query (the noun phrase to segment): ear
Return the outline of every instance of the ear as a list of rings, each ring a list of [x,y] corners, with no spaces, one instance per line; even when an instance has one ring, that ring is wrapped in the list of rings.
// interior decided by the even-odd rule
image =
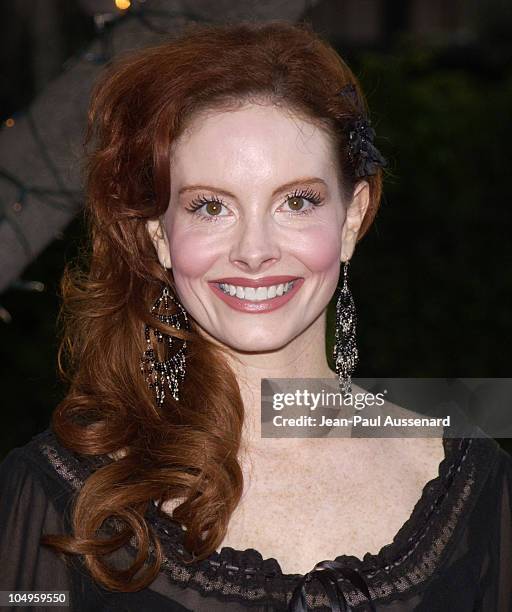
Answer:
[[[153,243],[159,260],[162,266],[169,269],[172,267],[168,239],[160,218],[155,220],[148,220],[146,223],[146,227]]]
[[[370,199],[370,191],[368,182],[362,181],[356,185],[353,198],[347,210],[346,216],[342,230],[342,241],[340,257],[340,261],[349,261],[353,254],[357,240],[357,236],[368,207]]]

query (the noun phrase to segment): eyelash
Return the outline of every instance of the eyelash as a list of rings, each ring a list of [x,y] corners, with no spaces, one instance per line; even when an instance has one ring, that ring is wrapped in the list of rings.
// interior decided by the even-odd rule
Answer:
[[[312,204],[314,206],[303,211],[295,212],[289,211],[289,216],[303,216],[311,214],[316,206],[319,206],[322,201],[322,199],[319,193],[314,191],[310,188],[305,189],[296,189],[293,193],[287,194],[283,203],[286,204],[290,199],[297,198],[303,198]],[[224,206],[224,202],[217,196],[207,197],[202,195],[192,200],[190,207],[187,207],[186,210],[198,217],[207,222],[215,222],[222,216],[218,215],[209,216],[198,214],[197,211],[208,203],[214,202]]]

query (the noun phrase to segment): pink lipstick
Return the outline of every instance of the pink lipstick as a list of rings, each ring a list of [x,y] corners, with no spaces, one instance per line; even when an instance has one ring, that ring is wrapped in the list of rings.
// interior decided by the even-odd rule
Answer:
[[[255,280],[238,277],[227,277],[213,281],[209,281],[209,285],[216,295],[234,310],[256,314],[274,311],[284,305],[293,298],[304,282],[304,278],[299,278],[291,276],[271,276]],[[292,287],[287,292],[280,296],[257,301],[252,301],[233,296],[225,292],[219,287],[218,283],[236,285],[244,287],[265,287],[287,283],[293,281]]]

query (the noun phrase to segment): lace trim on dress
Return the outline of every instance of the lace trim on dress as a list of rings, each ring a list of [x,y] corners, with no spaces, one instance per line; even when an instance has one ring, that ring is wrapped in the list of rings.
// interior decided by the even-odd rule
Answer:
[[[391,543],[383,546],[377,554],[366,553],[362,559],[349,555],[340,555],[333,560],[360,573],[368,586],[372,600],[383,602],[404,598],[421,589],[425,582],[442,564],[457,540],[457,531],[463,527],[465,517],[473,507],[496,455],[497,444],[490,438],[443,438],[445,456],[439,466],[438,476],[427,482],[409,518],[400,529]],[[285,610],[295,588],[303,576],[299,574],[284,574],[276,558],[264,559],[258,551],[252,548],[241,551],[226,546],[212,553],[208,559],[187,564],[190,556],[183,546],[184,528],[152,503],[146,517],[161,542],[164,553],[163,570],[173,583],[194,589],[204,595],[214,595],[224,601],[241,601],[248,606],[265,604],[275,606],[275,610]],[[31,442],[37,452],[43,454],[60,478],[77,491],[91,473],[112,461],[109,457],[87,457],[79,455],[60,445],[52,431],[48,429]],[[307,600],[308,606],[321,612],[330,610],[328,598],[314,580],[308,587]],[[364,603],[364,596],[348,581],[341,579],[344,594],[349,605],[354,607]]]

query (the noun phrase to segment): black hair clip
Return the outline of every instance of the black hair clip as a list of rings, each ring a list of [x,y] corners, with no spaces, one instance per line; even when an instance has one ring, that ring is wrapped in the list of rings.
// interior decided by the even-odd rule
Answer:
[[[355,174],[357,178],[376,174],[379,167],[387,167],[387,161],[373,143],[375,138],[375,130],[371,127],[371,123],[362,106],[355,87],[353,84],[348,84],[341,89],[339,93],[349,99],[351,103],[357,111],[358,115],[350,118],[347,123],[349,158],[351,162],[355,165]]]

